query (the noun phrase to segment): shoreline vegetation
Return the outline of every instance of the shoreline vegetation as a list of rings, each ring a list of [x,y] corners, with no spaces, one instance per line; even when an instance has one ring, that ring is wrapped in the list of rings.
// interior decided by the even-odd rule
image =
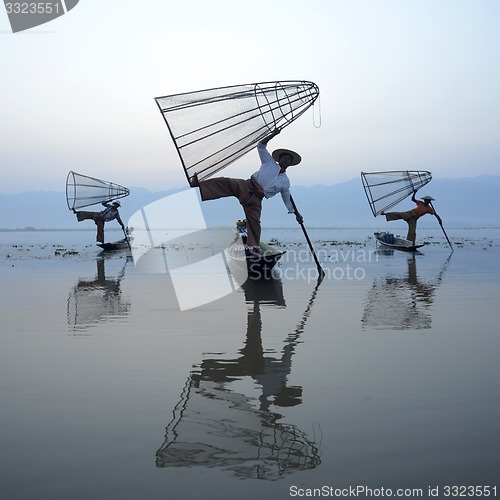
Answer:
[[[31,226],[21,228],[0,228],[0,232],[88,232],[95,232],[95,227],[85,228],[39,228]],[[346,227],[324,226],[316,226],[310,225],[307,229],[314,230],[343,230],[362,230],[373,231],[375,227],[369,226],[352,226]],[[450,224],[446,226],[449,229],[468,229],[479,230],[500,229],[500,224],[486,225],[463,224],[459,225]],[[264,227],[263,229],[267,231],[280,230],[290,230],[301,229],[294,226],[278,226],[274,227]],[[430,225],[426,225],[422,224],[418,229],[433,230],[437,230],[441,231],[440,227],[437,228]],[[387,230],[400,230],[407,229],[405,225],[392,225]],[[106,227],[106,232],[113,232],[122,233],[121,228],[110,228]],[[212,226],[208,229],[223,229],[230,226]]]

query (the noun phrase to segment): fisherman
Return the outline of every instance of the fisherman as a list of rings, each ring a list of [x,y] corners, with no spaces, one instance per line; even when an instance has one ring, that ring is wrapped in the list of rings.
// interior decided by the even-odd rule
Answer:
[[[118,209],[121,205],[119,201],[111,202],[103,202],[102,205],[106,208],[100,212],[80,211],[73,210],[77,217],[78,222],[90,219],[94,221],[97,227],[97,232],[96,241],[102,244],[104,243],[104,228],[105,222],[109,222],[115,219],[121,226],[123,231],[126,232],[125,226],[120,217]]]
[[[442,226],[442,220],[430,204],[434,199],[430,196],[425,196],[422,198],[423,202],[415,198],[416,191],[414,191],[411,199],[417,206],[412,210],[404,212],[388,212],[390,213],[381,212],[381,215],[386,215],[386,221],[401,220],[401,219],[406,221],[408,225],[408,233],[406,239],[410,241],[415,245],[417,220],[421,217],[426,214],[434,215],[438,220],[438,221]]]
[[[291,200],[290,191],[290,182],[286,172],[288,167],[298,165],[301,161],[301,157],[296,152],[286,149],[276,149],[271,155],[267,149],[267,143],[281,132],[276,128],[272,133],[258,143],[257,148],[261,162],[260,168],[248,180],[220,177],[199,181],[196,173],[190,183],[191,187],[199,187],[202,201],[206,201],[233,196],[238,199],[244,210],[247,223],[247,247],[250,253],[256,255],[261,254],[260,247],[261,223],[260,218],[263,198],[271,198],[279,192],[289,213],[294,214],[299,223],[303,222],[302,216],[295,208]]]

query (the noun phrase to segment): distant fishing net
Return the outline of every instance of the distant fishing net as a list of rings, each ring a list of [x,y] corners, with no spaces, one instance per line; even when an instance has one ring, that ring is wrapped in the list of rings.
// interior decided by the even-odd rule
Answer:
[[[315,101],[319,95],[319,90],[315,83],[304,81],[284,81],[259,83],[223,87],[155,98],[157,104],[165,120],[181,160],[189,182],[196,172],[200,180],[210,177],[230,164],[253,148],[262,139],[276,128],[282,129],[303,114]]]
[[[361,177],[364,189],[371,209],[374,217],[393,207],[429,182],[432,178],[430,171],[387,171],[385,172],[361,173]]]
[[[127,188],[114,183],[87,176],[71,171],[68,174],[66,182],[66,198],[69,210],[77,209],[114,200],[128,196],[130,192]]]

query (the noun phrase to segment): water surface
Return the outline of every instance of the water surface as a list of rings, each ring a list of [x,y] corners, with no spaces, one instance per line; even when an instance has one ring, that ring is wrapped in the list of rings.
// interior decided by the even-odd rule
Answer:
[[[247,283],[244,288],[204,306],[181,312],[169,276],[142,273],[124,253],[101,256],[93,244],[93,232],[0,232],[1,316],[2,320],[0,362],[2,444],[0,454],[0,479],[4,498],[12,499],[263,498],[289,498],[294,491],[323,487],[418,488],[427,496],[428,488],[449,485],[498,485],[500,430],[498,301],[500,230],[448,229],[456,251],[451,253],[441,231],[419,231],[419,236],[430,242],[418,255],[379,251],[369,231],[324,229],[309,231],[327,277],[318,285],[314,266],[299,230],[268,230],[264,236],[279,242],[287,251],[277,279],[267,284]]]

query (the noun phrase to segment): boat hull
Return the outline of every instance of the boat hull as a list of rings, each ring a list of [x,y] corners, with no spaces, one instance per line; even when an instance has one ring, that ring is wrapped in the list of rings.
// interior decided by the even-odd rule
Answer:
[[[273,269],[286,252],[275,248],[264,243],[260,244],[261,253],[259,255],[249,254],[239,238],[227,248],[226,253],[230,270],[234,273],[241,275],[241,270],[245,269],[249,279],[257,280],[260,279],[273,279]]]
[[[424,246],[425,244],[414,245],[411,241],[402,238],[396,237],[391,233],[387,232],[375,232],[374,234],[378,243],[379,243],[385,247],[402,251],[411,252],[416,252],[420,248]]]
[[[101,251],[109,252],[123,250],[129,250],[129,242],[125,238],[123,239],[118,241],[107,243],[97,243],[97,247],[98,246],[103,250]]]

